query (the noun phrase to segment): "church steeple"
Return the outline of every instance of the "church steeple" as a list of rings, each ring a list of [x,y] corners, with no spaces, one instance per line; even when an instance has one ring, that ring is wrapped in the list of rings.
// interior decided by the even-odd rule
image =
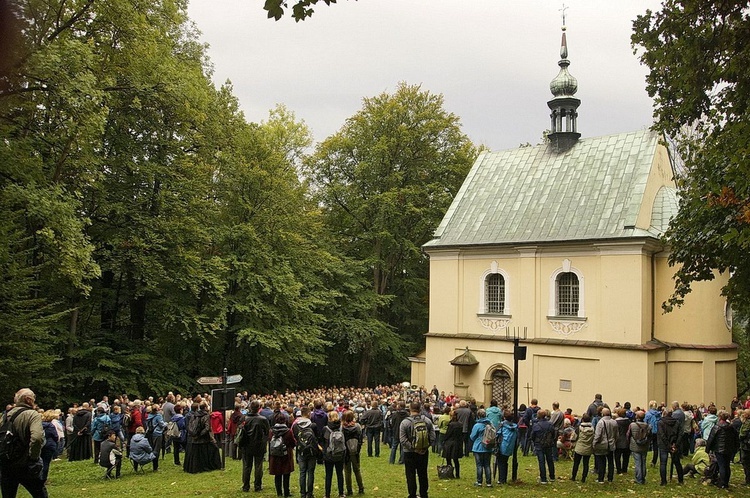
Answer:
[[[563,8],[563,17],[562,36],[560,54],[561,59],[558,63],[560,70],[558,74],[550,83],[550,89],[554,98],[547,103],[551,111],[551,125],[548,137],[553,147],[559,152],[564,152],[572,147],[581,136],[577,131],[577,109],[580,104],[580,100],[574,97],[577,90],[577,80],[567,71],[570,64],[568,57],[568,49],[567,45],[564,6]]]

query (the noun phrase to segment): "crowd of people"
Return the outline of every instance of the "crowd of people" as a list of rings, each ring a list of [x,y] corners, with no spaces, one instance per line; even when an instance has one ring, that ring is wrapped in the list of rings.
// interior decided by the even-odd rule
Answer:
[[[312,498],[317,466],[324,467],[324,497],[365,494],[360,456],[380,457],[383,445],[390,465],[403,465],[409,497],[428,497],[429,453],[440,455],[453,478],[461,478],[461,460],[473,454],[476,474],[475,487],[508,483],[509,463],[513,455],[536,455],[541,485],[556,480],[555,462],[564,457],[573,460],[570,480],[586,482],[593,454],[593,472],[598,483],[612,482],[616,476],[630,473],[631,458],[635,484],[645,484],[649,451],[653,468],[658,461],[660,484],[666,485],[675,471],[678,483],[682,483],[685,475],[701,477],[722,488],[728,488],[732,462],[738,454],[745,473],[745,483],[750,486],[750,396],[746,407],[735,398],[729,411],[710,406],[650,401],[647,407],[632,407],[628,402],[610,407],[598,393],[580,417],[569,408],[563,412],[556,401],[543,409],[535,399],[515,411],[492,400],[489,407],[433,389],[429,391],[393,385],[368,389],[336,388],[255,395],[242,392],[235,397],[234,408],[212,407],[210,394],[183,396],[170,392],[164,398],[130,399],[125,395],[75,404],[65,411],[39,408],[33,391],[21,388],[0,419],[0,427],[25,435],[26,455],[9,465],[0,453],[0,478],[3,496],[13,496],[20,484],[34,497],[47,497],[45,483],[51,462],[66,457],[68,461],[95,460],[103,469],[103,478],[119,478],[124,460],[131,463],[134,471],[159,471],[159,463],[169,456],[189,474],[222,468],[219,445],[226,440],[227,458],[242,460],[242,491],[262,490],[266,465],[278,496],[291,496],[291,474],[298,471],[298,491],[303,498]]]

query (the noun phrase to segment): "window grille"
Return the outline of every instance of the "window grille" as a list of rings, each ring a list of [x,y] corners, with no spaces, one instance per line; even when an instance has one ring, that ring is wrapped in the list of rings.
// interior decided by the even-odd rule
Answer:
[[[557,316],[578,316],[579,306],[579,282],[576,274],[571,272],[566,272],[559,275],[557,281]]]
[[[485,294],[486,305],[485,307],[486,313],[495,313],[500,314],[504,313],[505,307],[505,286],[504,277],[500,274],[494,273],[487,276]]]

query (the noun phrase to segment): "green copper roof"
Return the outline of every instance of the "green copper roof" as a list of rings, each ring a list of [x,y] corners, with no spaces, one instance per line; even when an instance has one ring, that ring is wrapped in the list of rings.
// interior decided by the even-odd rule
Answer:
[[[658,143],[658,134],[647,130],[628,133],[582,139],[566,152],[557,153],[547,144],[495,152],[484,152],[479,156],[427,247],[436,247],[638,237],[655,237],[664,227],[664,221],[674,214],[672,193],[666,191],[660,194],[651,227],[634,228]]]

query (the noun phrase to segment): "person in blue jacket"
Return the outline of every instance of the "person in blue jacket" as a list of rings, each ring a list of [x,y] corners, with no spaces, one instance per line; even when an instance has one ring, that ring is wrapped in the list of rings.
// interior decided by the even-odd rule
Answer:
[[[492,487],[491,481],[492,477],[491,468],[491,460],[492,448],[488,448],[483,442],[483,438],[486,426],[492,424],[486,415],[486,411],[480,408],[477,412],[477,420],[474,425],[470,434],[470,439],[472,442],[472,452],[475,458],[477,479],[474,485],[478,487],[483,486],[483,474],[487,487]]]
[[[155,456],[153,463],[154,471],[158,470],[159,457],[164,439],[164,431],[167,425],[163,418],[158,405],[155,404],[151,406],[151,413],[149,414],[145,424],[149,442]]]
[[[129,457],[133,462],[134,468],[137,472],[139,465],[143,465],[152,461],[155,460],[156,457],[150,444],[145,436],[145,432],[143,427],[138,427],[134,435],[131,440]]]
[[[102,406],[96,408],[96,417],[92,420],[91,425],[92,438],[94,442],[94,461],[99,461],[99,455],[102,442],[106,439],[106,433],[110,430],[111,424],[111,419],[105,412]]]
[[[518,436],[518,425],[515,421],[514,415],[512,411],[506,410],[503,415],[503,420],[498,429],[497,440],[498,438],[496,464],[498,471],[497,484],[507,484],[508,464],[509,457],[513,455]]]

